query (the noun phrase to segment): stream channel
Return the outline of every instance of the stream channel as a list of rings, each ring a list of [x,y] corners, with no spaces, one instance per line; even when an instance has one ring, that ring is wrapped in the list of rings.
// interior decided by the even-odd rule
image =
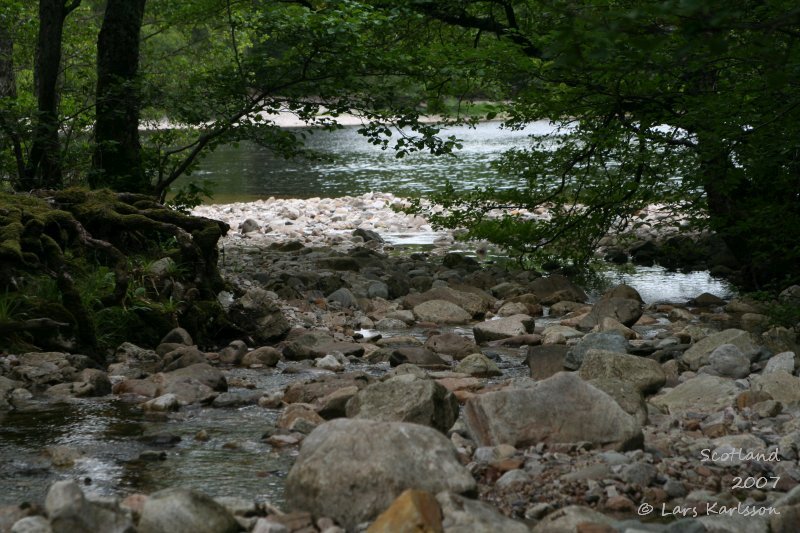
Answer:
[[[211,495],[264,499],[281,506],[284,480],[297,448],[275,449],[262,441],[262,434],[277,418],[279,411],[253,406],[238,408],[187,407],[167,418],[146,416],[135,406],[110,397],[55,403],[34,398],[23,409],[0,413],[0,505],[43,501],[48,485],[57,479],[80,479],[88,493],[123,496],[135,492],[150,492],[170,486],[182,485],[197,488]],[[529,142],[529,136],[552,132],[550,124],[541,121],[520,132],[500,128],[498,123],[483,123],[472,129],[460,127],[446,133],[461,137],[464,147],[455,157],[439,157],[417,153],[401,159],[366,142],[352,126],[333,132],[317,132],[309,138],[308,147],[332,156],[325,160],[286,161],[255,145],[243,143],[237,148],[225,145],[205,159],[195,175],[215,183],[214,203],[231,203],[273,197],[301,198],[358,195],[371,191],[390,192],[403,197],[442,189],[447,179],[460,189],[492,184],[496,187],[516,187],[514,179],[498,177],[489,164],[505,150]],[[667,272],[659,267],[638,267],[634,273],[608,272],[611,282],[634,285],[646,302],[682,302],[703,292],[710,292],[723,297],[731,295],[729,286],[703,272],[685,273]],[[310,374],[284,374],[282,362],[275,370],[232,369],[227,375],[248,380],[262,391],[279,389]],[[527,375],[519,349],[498,354],[505,376]],[[78,459],[57,467],[43,450],[50,448],[57,454],[60,446],[78,453]],[[425,246],[428,236],[422,235],[391,243],[396,247]],[[388,370],[388,365],[350,365],[349,369],[379,374]],[[198,441],[193,436],[203,429],[208,433],[208,441]],[[425,331],[414,329],[411,333],[424,339]],[[547,317],[537,320],[537,325],[548,323]],[[159,461],[157,452],[164,451],[165,459]],[[380,332],[386,337],[400,332]]]

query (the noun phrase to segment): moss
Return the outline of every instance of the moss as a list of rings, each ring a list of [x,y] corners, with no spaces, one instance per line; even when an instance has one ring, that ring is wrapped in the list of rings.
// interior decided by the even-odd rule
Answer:
[[[195,288],[209,299],[222,284],[217,267],[217,241],[228,228],[222,223],[180,214],[158,205],[151,197],[116,193],[106,190],[67,189],[62,191],[38,191],[37,196],[0,193],[0,262],[4,267],[0,276],[0,289],[29,291],[32,304],[28,318],[49,318],[70,324],[70,332],[75,334],[81,343],[90,347],[97,343],[104,349],[124,340],[153,345],[176,324],[173,307],[159,303],[160,294],[149,294],[141,305],[128,302],[133,297],[129,288],[136,271],[132,265],[145,264],[168,254],[184,267],[170,274],[188,288]],[[211,344],[214,333],[231,330],[221,309],[212,305],[194,315],[195,330]],[[42,275],[47,275],[56,293],[47,297],[60,308],[43,306],[44,300],[33,294]]]

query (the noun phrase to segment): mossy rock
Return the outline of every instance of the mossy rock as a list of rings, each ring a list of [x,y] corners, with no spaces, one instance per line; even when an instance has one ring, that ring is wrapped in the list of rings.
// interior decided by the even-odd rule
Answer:
[[[164,297],[155,291],[146,297],[148,309],[136,308],[131,288],[139,284],[147,285],[147,280],[133,277],[139,275],[133,265],[146,263],[168,255],[186,268],[175,276],[187,289],[195,290],[204,298],[211,299],[223,285],[217,266],[217,241],[229,229],[225,223],[181,214],[160,205],[151,197],[101,190],[68,189],[60,191],[35,191],[29,195],[0,194],[0,291],[15,293],[34,290],[36,279],[45,276],[54,282],[58,295],[49,297],[57,306],[36,305],[24,318],[31,327],[41,328],[41,319],[68,323],[70,335],[77,339],[82,350],[112,346],[118,341],[129,341],[154,346],[166,332],[177,324],[173,314],[158,301]],[[203,320],[193,318],[198,332],[210,342],[214,332],[231,330],[220,309],[210,308],[200,314]],[[113,281],[106,285],[90,284],[95,290],[85,291],[86,281],[102,268],[113,274]],[[39,332],[28,334],[32,342]],[[167,242],[176,244],[166,251]],[[25,338],[14,330],[11,335]]]

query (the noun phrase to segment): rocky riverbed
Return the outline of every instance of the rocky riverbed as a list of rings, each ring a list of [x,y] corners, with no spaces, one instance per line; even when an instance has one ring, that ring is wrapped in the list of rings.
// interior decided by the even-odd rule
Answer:
[[[483,251],[455,254],[452,234],[434,232],[425,221],[389,209],[402,201],[387,194],[345,199],[279,200],[197,208],[197,215],[226,220],[235,230],[222,241],[221,268],[232,289],[218,294],[221,305],[252,334],[223,346],[197,346],[182,328],[169,332],[158,346],[120,345],[103,369],[81,354],[38,352],[0,355],[0,420],[36,419],[49,405],[125,405],[112,436],[130,453],[115,458],[128,472],[147,471],[159,480],[113,488],[81,474],[73,467],[101,459],[102,449],[82,446],[80,437],[53,439],[38,451],[46,479],[62,479],[41,490],[41,501],[5,501],[0,510],[0,530],[17,532],[108,531],[170,532],[455,531],[616,532],[795,531],[800,520],[800,379],[797,372],[797,331],[772,325],[759,304],[701,293],[685,303],[644,303],[635,289],[620,284],[594,300],[563,276],[540,277],[482,261]],[[244,450],[253,457],[270,456],[281,466],[271,469],[258,462],[229,466],[244,486],[277,485],[270,498],[214,487],[180,488],[195,472],[186,455],[213,452],[221,479],[231,454]],[[135,447],[122,437],[125,417],[157,423],[158,432],[130,431]],[[32,475],[7,456],[3,478]],[[800,286],[783,292],[785,302],[800,302]],[[429,243],[424,251],[401,250],[404,242]],[[240,429],[214,422],[231,419]]]

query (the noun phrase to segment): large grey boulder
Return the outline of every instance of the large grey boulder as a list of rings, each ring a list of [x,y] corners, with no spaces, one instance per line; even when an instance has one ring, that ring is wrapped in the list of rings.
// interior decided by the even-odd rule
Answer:
[[[411,374],[394,376],[386,381],[373,384],[361,390],[347,402],[346,411],[348,417],[381,421],[392,421],[414,423],[429,426],[445,433],[452,427],[458,415],[458,404],[454,395],[441,385],[431,379],[420,379]]]
[[[99,531],[111,533],[132,533],[136,531],[129,516],[120,510],[95,504],[86,499],[79,485],[73,480],[55,482],[49,489],[45,501],[45,509],[53,531],[57,533],[84,533],[90,531]]]
[[[47,519],[42,516],[28,516],[21,519],[14,523],[10,530],[10,533],[54,533]]]
[[[258,344],[266,344],[271,341],[280,340],[289,332],[290,326],[277,303],[271,298],[268,292],[260,288],[251,288],[242,296],[234,301],[229,308],[229,318],[240,328],[244,331]]]
[[[476,500],[466,498],[460,495],[449,492],[441,492],[435,496],[441,507],[442,515],[442,526],[446,532],[495,533],[499,532],[508,533],[529,533],[530,529],[524,524],[516,521],[505,516],[489,504]]]
[[[139,369],[148,374],[157,372],[162,369],[163,363],[162,358],[154,351],[140,347],[128,342],[123,342],[115,351],[114,357],[116,362],[126,364],[127,367]]]
[[[283,401],[288,404],[293,403],[313,403],[334,393],[342,389],[347,389],[354,387],[360,390],[376,380],[364,372],[353,372],[335,375],[327,375],[300,382],[295,382],[289,385],[286,389],[283,396]]]
[[[430,336],[424,346],[436,353],[448,355],[457,360],[463,359],[466,356],[480,351],[477,345],[469,339],[463,336],[453,333],[449,332]]]
[[[692,378],[672,389],[663,391],[649,400],[651,404],[674,415],[687,412],[708,413],[714,413],[733,405],[736,397],[741,391],[731,379],[722,377],[702,374]]]
[[[695,371],[708,364],[710,355],[715,349],[724,344],[731,344],[739,348],[746,356],[751,357],[760,351],[753,341],[749,333],[743,330],[737,329],[728,329],[723,331],[710,335],[698,341],[685,351],[682,357],[683,362],[687,364],[691,370]]]
[[[564,366],[569,369],[576,370],[580,367],[587,352],[592,349],[618,353],[627,353],[627,349],[629,344],[623,334],[617,331],[609,331],[607,332],[601,332],[589,333],[582,337],[578,343],[569,349],[564,361]]]
[[[281,352],[274,348],[269,346],[264,346],[255,349],[245,354],[241,362],[241,366],[261,365],[269,367],[275,367],[281,358]]]
[[[349,419],[337,419],[318,426],[303,442],[299,455],[286,480],[286,498],[293,509],[308,511],[317,516],[331,517],[349,530],[362,522],[373,519],[385,509],[404,491],[409,488],[436,493],[443,491],[458,493],[474,491],[476,482],[459,461],[455,447],[443,434],[431,428],[415,424]]]
[[[622,450],[634,449],[642,445],[643,439],[641,427],[634,418],[623,410],[613,398],[584,381],[576,373],[561,372],[528,388],[512,388],[476,396],[467,401],[464,411],[465,420],[471,434],[481,446],[508,444],[518,447],[542,442],[551,443],[570,443],[587,441],[601,447]]]
[[[753,378],[752,383],[752,389],[755,391],[762,391],[771,395],[774,400],[778,401],[787,406],[794,403],[800,402],[800,378],[792,375],[784,371],[777,371],[767,374],[761,374]]]
[[[614,378],[603,377],[592,379],[588,381],[591,385],[606,393],[616,401],[625,412],[633,416],[641,426],[646,425],[648,418],[647,406],[642,392],[629,382]]]
[[[626,284],[620,284],[608,290],[603,294],[602,298],[606,299],[613,298],[619,298],[635,300],[643,304],[643,299],[638,291],[632,287]]]
[[[750,360],[736,345],[730,344],[723,344],[714,349],[709,356],[709,363],[712,373],[725,377],[735,378],[733,379],[744,378],[750,374]]]
[[[564,370],[564,363],[569,349],[566,345],[560,344],[548,344],[550,345],[533,346],[529,346],[527,350],[527,356],[524,364],[530,368],[530,376],[538,380],[546,379]]]
[[[487,295],[482,296],[478,294],[458,290],[448,287],[437,287],[422,293],[415,293],[407,295],[403,300],[404,307],[411,310],[424,302],[435,300],[443,300],[451,303],[466,311],[472,317],[478,317],[484,315],[488,309],[491,297]]]
[[[180,488],[169,488],[150,495],[143,507],[138,529],[138,533],[233,533],[242,530],[232,514],[224,507],[205,494],[190,489]]]
[[[476,342],[480,343],[503,339],[533,333],[535,325],[534,318],[528,315],[521,314],[503,318],[483,322],[473,327],[473,334]]]
[[[498,366],[490,359],[481,353],[473,353],[464,358],[455,368],[455,372],[466,374],[476,377],[489,377],[503,375]]]
[[[333,352],[339,352],[345,355],[353,355],[359,357],[365,354],[364,346],[357,343],[336,340],[331,336],[325,333],[319,332],[308,332],[300,335],[285,343],[282,353],[286,359],[296,361],[310,359],[321,358]]]
[[[768,360],[763,370],[763,374],[768,374],[779,371],[784,371],[791,374],[794,373],[796,366],[796,356],[794,352],[786,351],[775,355]],[[0,384],[0,389],[3,387]]]
[[[602,350],[589,349],[584,357],[579,373],[582,378],[588,380],[603,378],[614,378],[630,383],[644,394],[657,392],[666,383],[666,375],[660,364],[654,360],[633,355],[610,352]]]
[[[430,300],[419,304],[413,308],[413,313],[418,320],[426,322],[432,322],[438,324],[464,324],[470,321],[472,317],[468,312],[454,303],[444,300]]]
[[[76,381],[69,383],[63,383],[55,385],[47,389],[46,393],[48,396],[61,397],[94,397],[103,396],[111,393],[112,386],[108,376],[105,372],[95,369],[85,369],[75,375]]]
[[[578,327],[584,330],[589,330],[600,324],[604,318],[613,318],[625,326],[629,327],[636,323],[642,314],[642,306],[641,302],[634,299],[614,297],[609,298],[602,298],[593,306],[591,312],[580,321]]]
[[[160,373],[143,380],[132,379],[118,383],[112,388],[115,394],[131,393],[155,398],[167,394],[174,394],[182,405],[211,402],[219,392],[227,391],[227,382],[222,372],[206,363],[199,363],[170,372]]]
[[[426,348],[420,347],[405,347],[392,350],[389,359],[389,363],[393,368],[402,364],[412,364],[427,369],[449,369],[447,362],[436,354]]]
[[[72,382],[75,374],[80,369],[73,365],[69,354],[57,352],[31,352],[20,355],[16,366],[11,367],[8,377],[12,379],[24,382],[29,385],[38,386],[52,385],[65,382]]]

